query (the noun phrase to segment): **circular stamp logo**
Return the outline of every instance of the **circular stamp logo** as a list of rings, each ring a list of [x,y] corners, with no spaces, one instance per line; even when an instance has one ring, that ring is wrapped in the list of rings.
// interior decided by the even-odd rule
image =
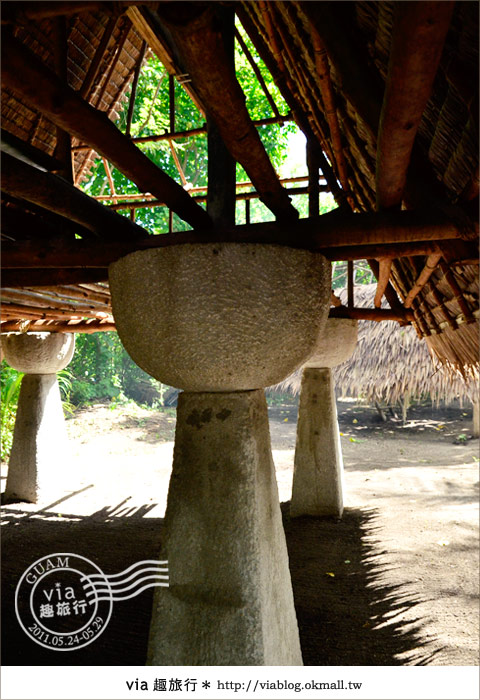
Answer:
[[[15,593],[15,609],[19,623],[27,635],[34,641],[45,648],[66,651],[75,650],[86,646],[94,641],[105,629],[111,617],[113,605],[112,591],[108,578],[96,564],[82,556],[70,553],[55,553],[38,559],[24,572],[19,581]]]

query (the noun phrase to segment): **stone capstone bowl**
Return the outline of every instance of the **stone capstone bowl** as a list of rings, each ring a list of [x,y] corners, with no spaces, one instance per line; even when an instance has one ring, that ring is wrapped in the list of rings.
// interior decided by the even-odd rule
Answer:
[[[5,359],[9,365],[18,371],[28,374],[54,374],[66,367],[72,359],[75,346],[75,337],[73,333],[26,332],[28,333],[11,333],[2,335],[2,343]]]
[[[276,245],[239,243],[180,245],[134,252],[110,265],[109,276],[113,313],[118,333],[128,353],[140,367],[163,383],[189,391],[234,391],[255,389],[275,384],[287,376],[310,356],[328,315],[331,291],[330,263],[320,254]]]
[[[304,365],[306,368],[332,368],[348,360],[354,352],[356,346],[358,334],[358,323],[355,319],[333,318],[328,318],[322,333],[318,337],[317,343],[311,356]]]

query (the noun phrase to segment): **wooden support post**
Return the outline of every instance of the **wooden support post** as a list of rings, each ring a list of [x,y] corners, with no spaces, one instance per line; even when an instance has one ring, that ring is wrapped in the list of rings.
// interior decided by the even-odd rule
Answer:
[[[392,264],[392,259],[383,257],[379,259],[379,275],[377,283],[377,287],[375,296],[374,301],[374,305],[376,308],[380,308],[382,299],[388,284],[389,284],[390,275]]]
[[[67,22],[66,17],[55,17],[54,24],[54,32],[55,36],[54,51],[55,71],[60,79],[67,84],[67,65],[68,39]],[[56,144],[54,156],[62,164],[62,168],[51,171],[61,176],[69,182],[73,183],[72,155],[71,150],[71,141],[70,134],[57,125],[56,130]]]
[[[316,148],[313,145],[311,141],[307,140],[306,151],[306,158],[308,170],[308,208],[309,216],[319,216],[320,212],[319,201],[319,170],[320,166]]]
[[[347,290],[348,300],[347,304],[349,309],[354,309],[354,261],[350,260],[347,263]]]
[[[175,133],[175,80],[174,75],[170,74],[168,75],[169,82],[169,127],[171,133]]]
[[[234,159],[224,143],[221,131],[214,120],[207,113],[208,143],[208,183],[207,212],[217,228],[235,226],[236,192],[236,164]],[[216,7],[218,16],[221,22],[223,45],[229,68],[234,71],[234,9],[227,7]]]
[[[398,309],[402,308],[402,305],[393,286],[388,282],[383,292],[389,304],[392,309]],[[380,266],[377,260],[369,257],[368,256],[367,261],[370,267],[378,282],[380,278]]]

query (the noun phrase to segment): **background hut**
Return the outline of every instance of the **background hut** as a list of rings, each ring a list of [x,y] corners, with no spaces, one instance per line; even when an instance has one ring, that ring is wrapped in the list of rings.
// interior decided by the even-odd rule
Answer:
[[[473,401],[474,413],[478,413],[479,365],[471,367],[468,375],[464,376],[448,362],[440,365],[435,355],[431,354],[426,343],[420,342],[412,326],[400,326],[396,321],[386,321],[381,324],[364,320],[359,322],[357,346],[350,360],[335,368],[334,373],[337,395],[362,398],[379,406],[381,402],[390,406],[401,403],[404,421],[411,401],[427,396],[437,404],[441,401],[449,403],[456,399]],[[356,307],[367,307],[372,305],[376,289],[376,284],[355,286],[354,293]],[[291,391],[295,396],[300,390],[302,370],[300,368],[277,387],[281,390]],[[343,289],[338,294],[343,304],[347,303],[347,290]],[[388,306],[384,300],[382,307]],[[478,419],[476,415],[477,427],[478,435]]]

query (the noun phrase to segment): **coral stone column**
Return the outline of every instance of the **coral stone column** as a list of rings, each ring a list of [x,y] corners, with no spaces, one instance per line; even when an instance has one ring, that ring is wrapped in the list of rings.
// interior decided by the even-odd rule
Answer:
[[[299,404],[293,483],[290,511],[292,517],[304,515],[341,517],[343,512],[343,464],[337,415],[332,367],[345,362],[354,351],[357,338],[357,321],[349,319],[332,319],[328,320],[324,331],[312,356],[304,366]]]
[[[3,336],[2,343],[7,364],[26,375],[22,378],[7,478],[5,496],[7,500],[21,500],[34,503],[58,494],[64,480],[66,466],[67,437],[64,416],[56,373],[67,366],[73,356],[75,341],[73,334],[53,333],[14,333]]]
[[[271,245],[225,243],[178,246],[134,253],[112,265],[109,271],[113,310],[118,332],[128,352],[142,368],[163,382],[184,389],[179,398],[172,476],[169,489],[162,557],[169,558],[169,587],[156,590],[151,624],[148,663],[154,665],[302,665],[302,660],[275,474],[271,451],[267,410],[263,388],[286,376],[310,356],[327,317],[330,292],[330,270],[327,261],[318,254]]]

